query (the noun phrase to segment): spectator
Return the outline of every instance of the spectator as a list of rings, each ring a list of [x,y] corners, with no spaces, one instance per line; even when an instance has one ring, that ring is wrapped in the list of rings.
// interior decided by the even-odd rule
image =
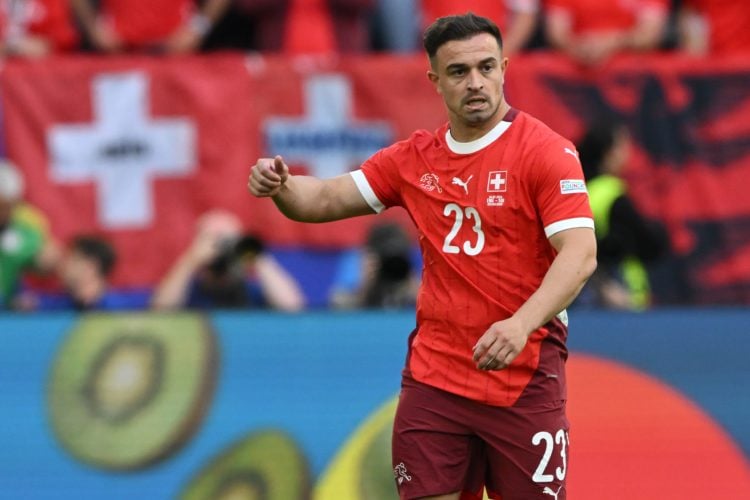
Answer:
[[[284,51],[293,54],[328,53],[336,52],[345,53],[356,53],[368,51],[370,47],[370,18],[375,9],[375,0],[290,0],[289,12],[285,28]]]
[[[63,292],[43,292],[28,290],[25,295],[24,309],[45,311],[56,310],[76,310],[80,311],[93,310],[134,310],[147,308],[148,302],[148,295],[146,291],[131,291],[117,290],[112,287],[109,280],[117,262],[117,257],[113,247],[104,239],[96,236],[80,235],[73,238],[66,251],[58,268],[58,277],[63,288]]]
[[[634,0],[627,2],[616,0],[548,0],[545,19],[547,40],[554,47],[562,51],[581,64],[593,66],[603,63],[615,54],[625,51],[646,51],[656,49],[663,40],[668,17],[669,0]]]
[[[229,10],[209,38],[208,43],[212,45],[236,48],[252,51],[273,52],[278,52],[282,50],[284,42],[284,32],[290,5],[292,0],[234,0]]]
[[[538,0],[469,0],[458,2],[451,0],[422,0],[423,27],[428,26],[438,18],[450,15],[463,14],[470,11],[478,15],[491,19],[500,27],[503,34],[503,55],[511,55],[523,49],[532,37],[537,26]]]
[[[581,301],[587,300],[597,306],[629,310],[643,310],[651,304],[649,280],[645,265],[656,261],[668,252],[669,244],[665,229],[659,224],[642,216],[628,194],[626,184],[621,175],[627,163],[630,144],[628,133],[624,126],[605,120],[594,124],[579,141],[578,148],[594,217],[598,248],[597,254],[598,268],[587,286],[587,293],[582,294]]]
[[[14,165],[7,161],[1,161],[0,166],[0,309],[8,309],[12,306],[20,287],[20,280],[24,272],[38,267],[39,259],[42,253],[44,239],[42,231],[27,221],[14,216],[15,211],[22,201],[24,186],[23,179]]]
[[[421,49],[421,25],[418,13],[417,0],[378,0],[376,7],[373,38],[377,49],[391,52],[410,53]]]
[[[732,0],[684,0],[678,16],[679,47],[688,53],[696,55],[705,55],[746,54],[750,53],[750,6],[747,2]]]
[[[228,8],[231,0],[204,0],[199,10],[194,0],[102,0],[98,3],[91,0],[70,0],[92,47],[100,52],[113,53],[127,51],[137,51],[175,53],[189,53],[199,49],[203,40],[215,24],[224,14]]]
[[[0,308],[24,309],[23,296],[20,292],[24,281],[33,277],[44,279],[56,266],[60,257],[60,251],[58,243],[50,234],[48,221],[42,212],[35,207],[23,201],[24,182],[19,170],[9,160],[0,160]]]
[[[338,52],[345,53],[360,53],[369,51],[371,47],[371,35],[370,31],[371,19],[375,12],[376,6],[376,0],[326,0],[332,16],[335,39]]]
[[[71,19],[67,0],[0,0],[0,56],[6,56],[32,58],[42,57],[52,53],[68,51],[77,45],[78,37]]]
[[[344,255],[331,295],[331,306],[338,308],[394,308],[411,307],[415,305],[419,282],[418,277],[414,271],[411,255],[411,242],[401,226],[394,223],[384,223],[373,226],[368,236],[364,251],[354,251]]]
[[[237,308],[266,307],[286,311],[298,311],[304,307],[304,298],[296,282],[278,263],[272,256],[264,251],[261,241],[252,236],[241,237],[241,222],[232,214],[219,211],[212,211],[199,218],[195,237],[191,245],[178,259],[158,286],[151,301],[151,306],[157,309],[194,308]]]

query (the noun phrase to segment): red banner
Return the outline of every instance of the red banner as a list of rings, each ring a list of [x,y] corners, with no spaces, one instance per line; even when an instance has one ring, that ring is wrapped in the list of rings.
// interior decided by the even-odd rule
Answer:
[[[244,97],[251,93],[246,73],[237,57],[189,60],[82,58],[8,64],[2,74],[3,107],[8,154],[27,175],[27,198],[49,216],[53,232],[64,241],[79,233],[102,233],[115,244],[119,258],[115,282],[124,285],[154,284],[192,238],[195,218],[212,206],[235,208],[246,201],[242,188],[252,145],[241,138],[250,137],[249,112],[237,110]]]
[[[249,167],[258,157],[282,154],[295,171],[328,177],[356,168],[370,153],[421,128],[436,129],[446,118],[444,106],[425,76],[427,66],[425,57],[307,58],[290,59],[230,54],[182,58],[104,58],[80,57],[5,64],[0,77],[8,154],[28,176],[28,199],[49,214],[54,232],[64,240],[80,232],[103,233],[115,243],[121,261],[114,281],[123,285],[153,285],[192,238],[195,219],[209,208],[225,208],[239,214],[247,226],[273,244],[335,248],[360,243],[373,217],[322,225],[297,224],[284,219],[268,200],[255,200],[245,193]],[[593,117],[605,112],[629,126],[637,150],[627,172],[633,198],[646,213],[666,222],[676,254],[662,280],[656,275],[657,298],[664,302],[679,301],[725,303],[750,301],[750,199],[741,189],[750,179],[750,63],[738,60],[696,60],[661,56],[619,59],[600,70],[584,71],[556,55],[534,54],[512,59],[505,90],[511,104],[538,117],[574,141]]]
[[[750,180],[750,66],[744,58],[706,60],[675,56],[623,57],[598,71],[584,71],[559,56],[540,54],[510,65],[506,92],[513,104],[537,116],[559,132],[575,140],[595,117],[604,115],[613,117],[628,127],[634,144],[634,155],[625,173],[629,183],[629,193],[644,212],[665,223],[670,234],[674,256],[660,269],[656,269],[653,282],[657,300],[675,303],[750,303],[750,199],[744,189]]]
[[[283,153],[295,172],[330,177],[355,168],[378,149],[404,137],[421,124],[437,127],[444,116],[438,99],[426,81],[421,61],[300,59],[292,61],[227,55],[178,59],[144,58],[67,58],[36,62],[13,62],[4,67],[1,80],[8,155],[23,169],[28,181],[28,199],[48,214],[55,234],[65,241],[77,233],[102,233],[115,244],[120,260],[114,282],[120,285],[154,285],[192,238],[196,218],[209,209],[224,208],[241,216],[248,230],[258,233],[270,243],[337,248],[361,243],[371,218],[319,225],[296,224],[281,216],[270,201],[251,198],[245,188],[250,167],[258,157]],[[370,72],[396,74],[387,93]],[[405,218],[403,211],[390,217]]]

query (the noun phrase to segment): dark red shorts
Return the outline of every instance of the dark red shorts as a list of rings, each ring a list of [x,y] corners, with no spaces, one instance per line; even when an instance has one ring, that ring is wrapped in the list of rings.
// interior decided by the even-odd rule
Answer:
[[[513,500],[562,500],[566,498],[565,482],[569,442],[568,436],[569,424],[565,414],[565,401],[528,407],[493,407],[405,378],[402,385],[393,431],[393,458],[394,474],[401,499],[412,499],[461,491],[463,499],[481,499],[484,485],[492,499]]]

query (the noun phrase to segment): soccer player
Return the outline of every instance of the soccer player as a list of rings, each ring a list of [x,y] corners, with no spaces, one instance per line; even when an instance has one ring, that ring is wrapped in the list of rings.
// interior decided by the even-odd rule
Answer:
[[[424,44],[431,65],[427,75],[446,104],[449,122],[433,134],[418,130],[410,138],[379,151],[354,172],[326,180],[290,174],[281,156],[259,159],[249,175],[248,188],[254,196],[271,197],[283,214],[297,221],[320,222],[379,212],[389,206],[404,206],[419,230],[424,263],[423,278],[417,305],[417,325],[410,338],[393,435],[393,470],[401,499],[441,499],[480,498],[485,485],[492,499],[564,499],[569,439],[565,409],[566,309],[596,267],[596,247],[592,217],[582,172],[574,146],[529,115],[513,108],[504,100],[503,83],[509,60],[503,56],[500,31],[490,20],[470,14],[440,18],[425,31]]]

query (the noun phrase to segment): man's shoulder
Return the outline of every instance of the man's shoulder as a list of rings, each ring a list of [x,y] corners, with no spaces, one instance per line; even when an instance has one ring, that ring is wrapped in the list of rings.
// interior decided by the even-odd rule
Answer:
[[[404,157],[410,157],[424,151],[435,147],[439,147],[439,130],[435,132],[431,132],[423,129],[417,129],[408,138],[400,140],[381,150],[380,153],[385,155],[390,158],[396,157],[400,160]]]
[[[519,153],[523,154],[524,151],[536,158],[540,158],[550,154],[554,156],[560,152],[567,151],[577,157],[573,143],[551,128],[543,121],[525,112],[519,112],[514,122],[514,126],[517,126],[517,132],[514,143],[520,149]]]
[[[447,129],[447,124],[432,132],[425,129],[417,129],[408,137],[410,138],[395,144],[403,144],[406,146],[419,149],[439,144],[441,131],[444,136]]]
[[[520,126],[519,127],[528,138],[537,141],[542,142],[558,140],[566,140],[565,138],[540,119],[524,111],[519,111],[514,121],[518,121]]]

